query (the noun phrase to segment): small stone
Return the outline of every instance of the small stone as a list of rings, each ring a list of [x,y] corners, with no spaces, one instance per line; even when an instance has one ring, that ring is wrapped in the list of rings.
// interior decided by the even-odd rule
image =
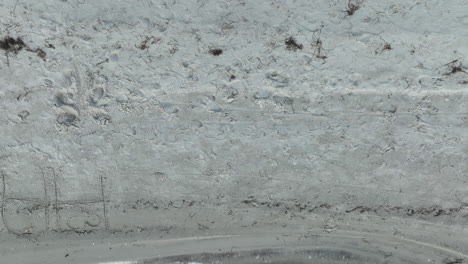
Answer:
[[[258,92],[254,94],[254,98],[257,99],[267,99],[271,96],[271,92],[266,90],[261,90],[263,91],[258,91]]]
[[[278,104],[283,105],[292,105],[293,101],[293,99],[289,97],[285,96],[279,96],[275,95],[274,97],[273,95],[273,101]]]
[[[127,96],[123,94],[121,94],[117,96],[116,99],[118,102],[123,103],[127,102],[128,100]]]
[[[466,206],[468,206],[468,196],[464,197],[462,200],[462,204]]]
[[[397,110],[397,106],[393,105],[387,105],[382,109],[384,112],[395,113]]]
[[[218,103],[214,101],[210,101],[205,105],[207,105],[207,109],[210,111],[215,112],[221,112],[222,110],[222,109]]]
[[[273,70],[266,73],[265,77],[271,81],[273,82],[273,86],[278,87],[285,87],[289,85],[290,76],[288,74],[281,72]]]
[[[30,114],[28,111],[24,110],[19,113],[18,114],[18,115],[21,119],[23,122]]]
[[[69,126],[74,125],[78,119],[79,118],[75,115],[71,113],[63,113],[59,115],[56,120],[57,120],[57,123],[62,125]]]

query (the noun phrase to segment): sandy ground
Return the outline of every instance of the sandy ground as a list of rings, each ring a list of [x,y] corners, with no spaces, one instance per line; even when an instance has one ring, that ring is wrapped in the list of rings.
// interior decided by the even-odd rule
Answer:
[[[114,243],[117,236],[155,238],[244,233],[317,228],[327,232],[338,230],[370,230],[429,242],[468,254],[468,242],[456,237],[467,233],[468,206],[468,7],[465,0],[387,1],[309,0],[183,0],[98,0],[1,0],[0,5],[0,194],[1,201],[0,256],[5,258],[33,245],[39,247],[57,240],[58,249],[90,239]]]

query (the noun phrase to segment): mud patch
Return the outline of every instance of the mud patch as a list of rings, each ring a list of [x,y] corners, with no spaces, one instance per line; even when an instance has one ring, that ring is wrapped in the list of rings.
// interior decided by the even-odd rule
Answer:
[[[286,49],[292,51],[302,50],[303,49],[303,45],[296,42],[296,40],[292,37],[290,37],[285,40]]]
[[[5,51],[7,56],[11,53],[15,55],[16,55],[22,50],[26,50],[30,52],[36,53],[36,55],[44,60],[45,60],[47,54],[46,53],[43,49],[38,48],[36,49],[32,49],[27,45],[25,43],[20,37],[15,38],[10,36],[5,36],[4,38],[0,40],[0,49],[4,50]]]
[[[8,36],[7,36],[0,40],[0,48],[8,53],[12,53],[16,54],[23,49],[27,47],[23,40],[20,38],[15,38]]]

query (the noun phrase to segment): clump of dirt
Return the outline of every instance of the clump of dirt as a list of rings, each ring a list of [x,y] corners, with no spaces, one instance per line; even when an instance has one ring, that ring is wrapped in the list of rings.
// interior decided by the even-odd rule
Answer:
[[[152,36],[145,36],[145,39],[136,47],[142,50],[148,50],[151,44],[154,44],[160,42],[161,40],[160,38],[156,38]]]
[[[437,68],[438,69],[445,68],[445,72],[441,75],[444,76],[450,76],[459,73],[463,73],[468,74],[468,73],[466,70],[466,69],[458,59],[456,59]],[[444,80],[442,78],[438,78],[436,81],[436,82]],[[463,81],[459,83],[462,83],[463,85]]]
[[[44,60],[45,60],[46,54],[47,53],[43,50],[39,48],[33,51],[34,52],[38,55],[38,56]]]
[[[463,67],[463,65],[457,60],[455,60],[451,62],[445,65],[448,66],[448,70],[446,73],[442,74],[446,76],[462,72],[463,73],[467,73]]]
[[[303,48],[303,45],[296,42],[296,40],[292,37],[290,37],[285,40],[285,43],[287,50],[295,51],[304,49]]]
[[[16,54],[24,48],[27,48],[27,46],[21,38],[15,38],[8,36],[7,36],[0,40],[0,49],[1,49],[8,53],[12,53]]]
[[[391,44],[387,43],[385,43],[382,49],[385,51],[386,50],[392,50],[392,48]]]
[[[381,54],[385,52],[385,51],[389,51],[393,49],[392,45],[389,43],[384,41],[384,42],[383,46],[375,51],[375,54],[379,54],[379,53]]]
[[[16,38],[8,36],[6,36],[2,39],[0,39],[0,49],[4,50],[8,57],[8,54],[12,53],[15,55],[19,53],[23,49],[37,54],[37,55],[45,61],[46,53],[43,49],[38,48],[36,49],[32,49],[28,47],[23,40],[19,37]]]
[[[222,49],[212,49],[208,52],[215,56],[219,56],[220,55],[224,52],[223,51]]]

